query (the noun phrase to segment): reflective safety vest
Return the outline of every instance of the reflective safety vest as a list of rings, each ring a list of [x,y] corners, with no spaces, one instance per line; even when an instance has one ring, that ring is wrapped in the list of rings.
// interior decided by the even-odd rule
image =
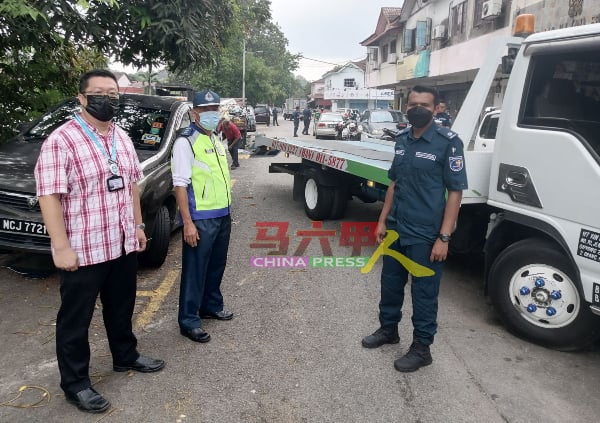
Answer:
[[[231,197],[231,189],[230,178],[225,148],[221,141],[213,133],[210,137],[189,127],[180,134],[187,138],[195,155],[192,170],[191,183],[187,189],[189,208],[192,220],[197,220],[215,218],[225,216],[230,213]]]

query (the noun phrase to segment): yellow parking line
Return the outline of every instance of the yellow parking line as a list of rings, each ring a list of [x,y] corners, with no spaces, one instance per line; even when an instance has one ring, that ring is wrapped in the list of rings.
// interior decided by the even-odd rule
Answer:
[[[138,316],[135,323],[136,329],[142,328],[148,324],[149,324],[153,316],[159,309],[178,277],[180,272],[179,270],[170,270],[164,279],[157,289],[153,291],[140,291],[136,294],[139,296],[146,296],[150,297],[149,303],[141,312]]]

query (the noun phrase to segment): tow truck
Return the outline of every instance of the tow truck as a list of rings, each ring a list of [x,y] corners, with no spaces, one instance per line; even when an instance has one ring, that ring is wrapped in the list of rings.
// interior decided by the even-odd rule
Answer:
[[[600,160],[600,92],[600,23],[533,33],[534,15],[520,15],[515,20],[515,36],[496,37],[451,128],[464,140],[470,140],[483,110],[486,95],[499,72],[509,77],[493,147],[464,151],[469,187],[464,193],[456,229],[449,247],[452,254],[483,253],[484,260],[483,288],[507,328],[515,334],[537,344],[560,350],[575,350],[587,346],[600,336]],[[389,182],[387,174],[393,158],[393,142],[374,139],[340,142],[269,138],[261,137],[255,143],[301,158],[299,163],[271,163],[269,172],[293,174],[293,199],[303,201],[306,215],[313,220],[341,218],[349,198],[355,197],[369,202],[382,201]]]

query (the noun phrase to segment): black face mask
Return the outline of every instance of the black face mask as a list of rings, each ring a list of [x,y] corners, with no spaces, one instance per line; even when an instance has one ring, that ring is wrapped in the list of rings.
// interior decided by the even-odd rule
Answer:
[[[110,121],[118,110],[119,106],[119,98],[111,98],[107,96],[103,95],[86,95],[87,100],[88,104],[85,109],[89,114],[100,121],[105,122]]]
[[[421,106],[417,106],[412,108],[407,111],[407,117],[410,124],[416,128],[423,128],[431,121],[433,117],[433,113],[429,110]]]

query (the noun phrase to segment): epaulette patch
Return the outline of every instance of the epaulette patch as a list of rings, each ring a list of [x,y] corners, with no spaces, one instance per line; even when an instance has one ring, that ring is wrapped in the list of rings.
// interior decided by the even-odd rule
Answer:
[[[437,133],[450,140],[456,137],[458,134],[452,131],[445,127],[440,127],[436,128]]]

